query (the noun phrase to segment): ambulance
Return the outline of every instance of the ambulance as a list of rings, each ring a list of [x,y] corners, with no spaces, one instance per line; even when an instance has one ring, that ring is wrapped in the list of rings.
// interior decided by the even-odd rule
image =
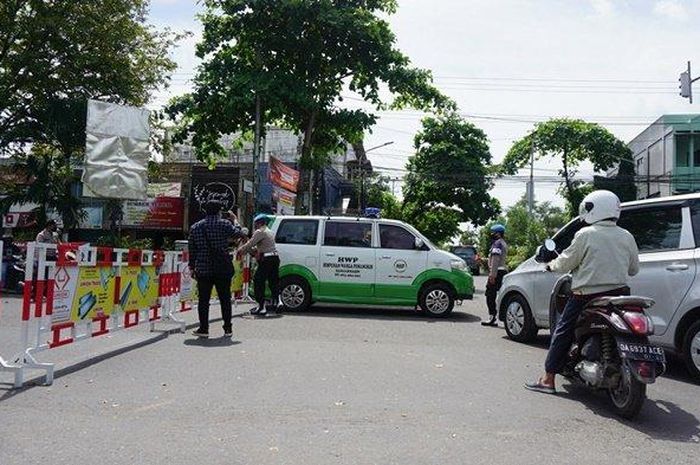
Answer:
[[[275,218],[271,228],[275,236],[280,259],[280,299],[285,310],[302,311],[316,303],[347,306],[388,307],[414,307],[433,317],[443,317],[450,314],[456,302],[473,298],[474,290],[473,279],[464,260],[453,254],[440,250],[411,226],[399,221],[383,219],[343,217],[280,216]]]

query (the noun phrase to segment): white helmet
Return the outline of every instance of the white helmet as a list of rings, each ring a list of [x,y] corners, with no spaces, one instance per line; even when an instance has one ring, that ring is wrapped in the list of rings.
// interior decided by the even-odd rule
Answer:
[[[589,224],[593,224],[603,220],[612,219],[616,220],[619,219],[621,210],[619,198],[612,192],[605,190],[597,190],[587,195],[582,201],[579,208],[579,215],[582,220]]]

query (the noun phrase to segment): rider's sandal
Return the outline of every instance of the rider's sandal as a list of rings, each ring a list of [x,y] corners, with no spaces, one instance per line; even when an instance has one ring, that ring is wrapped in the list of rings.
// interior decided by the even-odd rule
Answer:
[[[524,387],[529,390],[542,393],[549,394],[556,394],[556,391],[554,387],[549,385],[544,384],[539,381],[535,383],[526,383]]]

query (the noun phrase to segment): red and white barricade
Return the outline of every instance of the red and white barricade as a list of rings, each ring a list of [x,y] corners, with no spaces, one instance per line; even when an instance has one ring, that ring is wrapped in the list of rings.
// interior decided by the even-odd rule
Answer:
[[[62,244],[58,245],[32,243],[28,245],[22,313],[21,345],[23,352],[15,359],[12,368],[15,373],[15,387],[21,387],[24,382],[24,370],[37,369],[46,371],[46,383],[51,384],[53,377],[53,364],[38,362],[35,357],[35,353],[145,324],[153,330],[156,323],[162,320],[162,309],[165,299],[164,288],[166,284],[160,278],[160,273],[168,271],[166,256],[164,252],[93,247],[88,244]]]

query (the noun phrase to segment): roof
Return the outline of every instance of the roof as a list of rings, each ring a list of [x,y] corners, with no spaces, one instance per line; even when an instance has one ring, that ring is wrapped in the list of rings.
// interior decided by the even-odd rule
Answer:
[[[700,193],[690,193],[692,194],[676,195],[674,196],[658,197],[647,199],[628,202],[622,204],[622,207],[626,207],[633,206],[653,204],[658,203],[678,201],[693,200],[700,199]]]

